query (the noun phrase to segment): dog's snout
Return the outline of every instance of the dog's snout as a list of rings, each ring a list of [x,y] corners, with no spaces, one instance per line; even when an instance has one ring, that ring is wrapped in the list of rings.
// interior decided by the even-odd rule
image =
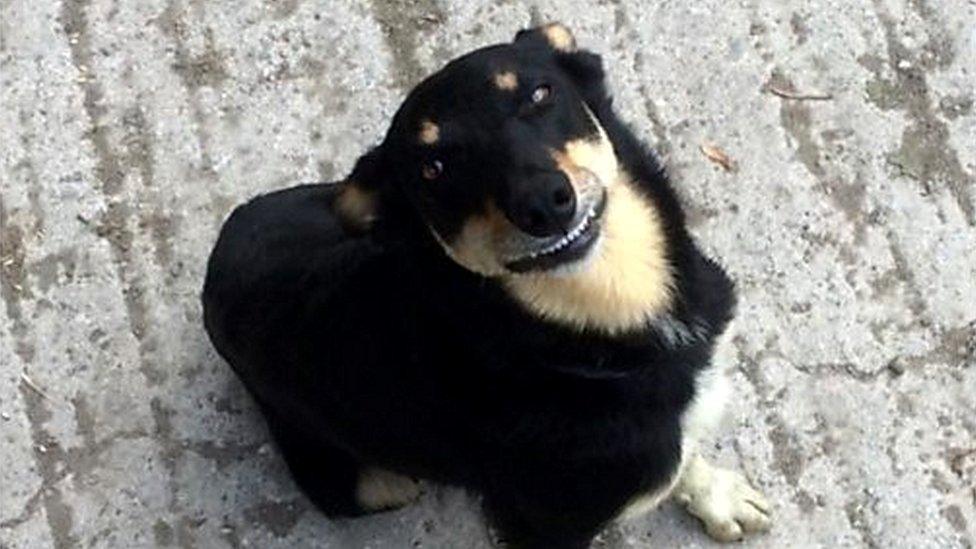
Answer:
[[[530,186],[512,203],[511,220],[516,226],[527,233],[537,237],[547,237],[567,232],[576,212],[576,195],[568,178],[563,173],[548,173],[535,176]]]

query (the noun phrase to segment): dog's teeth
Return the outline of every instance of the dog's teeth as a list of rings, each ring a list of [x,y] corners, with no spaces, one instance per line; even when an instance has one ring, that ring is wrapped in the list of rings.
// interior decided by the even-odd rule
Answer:
[[[596,216],[596,209],[594,207],[589,209],[587,213],[582,220],[577,226],[556,242],[547,247],[537,251],[529,253],[527,257],[533,259],[543,256],[552,254],[565,248],[574,242],[588,228],[590,223]]]

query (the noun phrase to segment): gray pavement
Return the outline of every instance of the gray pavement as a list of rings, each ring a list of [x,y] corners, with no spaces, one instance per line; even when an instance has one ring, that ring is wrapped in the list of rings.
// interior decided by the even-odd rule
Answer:
[[[5,0],[0,6],[0,221],[2,225],[0,342],[0,547],[488,547],[475,501],[455,490],[430,487],[418,505],[361,520],[326,521],[296,490],[247,396],[202,332],[198,299],[206,257],[222,221],[232,207],[254,194],[305,181],[338,179],[381,133],[411,83],[451,58],[481,45],[508,40],[531,21],[561,20],[573,28],[580,43],[603,54],[622,115],[662,154],[691,213],[694,232],[728,266],[742,289],[735,391],[723,434],[708,451],[722,464],[743,470],[776,504],[776,525],[770,534],[745,543],[750,547],[974,547],[976,526],[976,3],[971,0],[779,1],[499,1],[431,0],[382,2],[244,1]],[[695,522],[670,503],[655,514],[612,527],[597,541],[600,547],[712,547]],[[738,164],[727,173],[701,153],[703,143],[720,147]]]

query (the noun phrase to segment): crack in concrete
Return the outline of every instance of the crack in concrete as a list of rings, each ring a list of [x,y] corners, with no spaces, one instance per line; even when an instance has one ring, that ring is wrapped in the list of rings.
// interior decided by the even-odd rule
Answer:
[[[153,526],[153,535],[154,541],[157,547],[166,547],[172,545],[174,533],[172,528],[164,519],[157,519]]]
[[[797,503],[797,491],[806,463],[806,459],[795,433],[790,430],[783,419],[768,403],[772,389],[760,370],[759,365],[766,357],[785,358],[780,351],[774,349],[777,339],[774,335],[767,340],[765,348],[755,356],[748,356],[745,351],[745,342],[740,335],[732,340],[737,353],[738,367],[756,391],[761,406],[769,412],[763,418],[767,428],[767,433],[773,449],[773,466],[794,490],[790,497]]]
[[[266,5],[272,12],[273,17],[276,19],[286,19],[294,14],[300,6],[300,0],[266,0]]]
[[[160,445],[160,453],[167,476],[167,490],[169,497],[167,505],[171,515],[180,517],[176,527],[176,537],[178,545],[183,548],[188,549],[196,546],[195,537],[193,533],[202,523],[182,514],[184,510],[179,497],[179,488],[177,478],[179,460],[182,454],[183,449],[174,435],[172,421],[175,411],[163,403],[157,396],[150,401],[151,412],[154,426],[154,441]]]
[[[867,187],[862,172],[857,172],[854,181],[849,183],[829,164],[825,163],[824,155],[815,137],[811,110],[806,102],[780,98],[780,122],[796,145],[797,157],[807,170],[818,182],[818,190],[826,196],[834,208],[839,211],[854,229],[854,246],[859,246],[864,242],[867,228],[864,211],[867,194]],[[795,83],[779,69],[774,69],[771,74],[769,84],[783,90],[796,90]],[[823,141],[840,138],[847,130],[822,131]],[[841,253],[851,256],[855,255],[848,244],[835,242]]]
[[[140,203],[152,202],[156,204],[150,212],[140,208],[138,228],[143,231],[147,229],[153,246],[155,264],[164,271],[171,267],[174,254],[172,239],[177,229],[179,220],[172,215],[164,212],[160,204],[159,189],[156,189],[155,178],[154,134],[149,130],[149,123],[142,108],[134,105],[124,113],[122,119],[125,130],[124,142],[128,156],[127,163],[131,168],[137,170],[143,185],[138,191]],[[168,285],[172,283],[172,277],[164,277]]]
[[[423,32],[430,32],[431,28],[446,19],[446,14],[437,4],[436,0],[371,0],[373,17],[382,30],[387,47],[393,59],[390,65],[394,70],[394,79],[397,86],[405,93],[422,78],[426,72],[417,58],[418,33]]]
[[[38,467],[42,474],[42,484],[28,500],[18,515],[0,524],[0,528],[12,528],[28,521],[43,503],[46,510],[48,503],[58,507],[59,499],[49,502],[47,498],[60,496],[52,496],[52,490],[59,490],[56,485],[70,476],[79,487],[85,476],[100,465],[100,457],[117,442],[145,438],[150,435],[141,429],[115,432],[101,440],[96,439],[94,417],[85,397],[78,395],[71,399],[78,432],[83,441],[81,446],[64,449],[52,435],[42,428],[52,416],[44,405],[44,399],[22,382],[19,390],[24,397],[25,406],[32,434],[32,445],[36,460],[39,454],[46,462]]]
[[[288,535],[307,510],[307,506],[302,501],[297,499],[288,501],[279,501],[265,500],[243,511],[243,516],[246,521],[259,523],[264,525],[276,536],[280,538]]]
[[[874,539],[874,535],[871,531],[867,522],[867,514],[865,508],[869,498],[869,494],[865,494],[856,500],[851,500],[844,504],[844,508],[845,516],[850,526],[858,535],[865,546],[871,549],[880,549],[880,544]]]
[[[643,100],[643,106],[648,119],[651,123],[651,133],[655,136],[654,150],[655,156],[663,163],[670,155],[673,149],[668,133],[667,127],[664,123],[659,110],[653,100],[645,83],[640,82],[638,91]],[[612,0],[616,26],[618,31],[625,26],[630,25],[630,18],[625,6],[618,0]],[[636,74],[649,74],[654,72],[646,63],[643,53],[639,49],[634,52],[631,63],[632,71]],[[635,42],[639,39],[638,33],[632,30],[629,38]]]
[[[43,235],[46,222],[44,210],[42,206],[40,196],[43,185],[32,162],[27,157],[19,162],[14,166],[14,170],[21,170],[25,172],[25,182],[28,187],[28,191],[29,211],[34,220],[32,229],[34,235]]]
[[[181,452],[179,446],[174,443],[172,423],[171,419],[175,412],[164,405],[157,396],[150,401],[150,405],[154,427],[154,438],[160,445],[163,464],[169,478],[169,507],[175,512],[178,506],[176,479],[176,469],[177,461]]]
[[[62,272],[67,283],[73,281],[77,270],[78,254],[76,247],[69,247],[58,251],[49,253],[40,259],[32,262],[29,270],[31,275],[36,279],[36,285],[38,292],[42,294],[47,293],[54,285],[60,285],[60,279]]]
[[[888,154],[888,162],[899,170],[900,174],[919,182],[924,196],[931,193],[933,184],[943,184],[970,226],[976,226],[976,208],[972,189],[976,186],[976,178],[965,171],[956,152],[949,144],[949,129],[946,123],[937,116],[931,100],[927,80],[927,69],[949,66],[955,55],[946,29],[933,25],[934,14],[924,1],[913,1],[912,6],[928,24],[929,43],[923,47],[923,54],[915,55],[897,36],[897,23],[879,0],[875,0],[875,10],[883,29],[888,51],[887,64],[895,80],[884,78],[878,62],[863,58],[860,63],[874,74],[875,79],[867,84],[866,90],[870,101],[883,110],[903,109],[910,120],[904,129],[899,149]]]
[[[899,357],[903,364],[915,368],[920,368],[934,364],[944,364],[951,367],[966,368],[976,367],[976,319],[965,325],[951,328],[944,328],[937,334],[935,346],[926,352],[916,355]]]
[[[844,376],[856,381],[864,383],[876,380],[888,371],[885,365],[873,370],[864,370],[860,368],[853,362],[823,362],[810,364],[796,363],[791,364],[794,369],[805,374],[820,377],[830,375],[839,375]]]
[[[99,123],[106,109],[101,104],[104,94],[100,84],[92,75],[93,61],[91,39],[88,32],[87,10],[91,4],[91,0],[63,0],[60,18],[69,46],[72,62],[79,74],[78,80],[83,92],[83,106],[91,122],[91,129],[86,136],[94,147],[98,161],[96,165],[96,174],[106,194],[115,195],[121,190],[124,182],[123,170],[109,142],[109,128]]]
[[[821,155],[819,147],[812,137],[812,120],[810,108],[805,102],[780,98],[780,123],[796,143],[796,153],[798,158],[808,171],[820,181],[827,175],[821,163]],[[796,85],[778,69],[773,71],[770,77],[769,84],[779,89],[794,90]]]
[[[968,524],[959,506],[955,504],[952,504],[940,510],[942,515],[951,526],[960,534],[966,537],[968,530]]]
[[[117,275],[120,282],[131,332],[137,341],[140,358],[140,370],[151,386],[160,384],[167,378],[166,373],[157,367],[151,355],[156,343],[147,340],[149,306],[146,296],[147,290],[142,277],[133,270],[131,248],[135,237],[128,225],[132,207],[120,196],[125,183],[126,169],[123,157],[117,154],[110,143],[109,126],[102,124],[101,119],[106,110],[99,104],[103,96],[100,84],[93,73],[93,60],[91,38],[89,34],[87,10],[91,0],[64,0],[60,17],[69,45],[73,64],[82,76],[79,82],[83,92],[83,106],[92,127],[88,137],[94,147],[96,159],[95,174],[101,185],[100,189],[108,204],[96,227],[96,234],[110,244]]]
[[[889,244],[889,250],[894,263],[894,271],[898,280],[902,282],[909,296],[908,306],[915,318],[916,323],[920,321],[926,324],[931,324],[928,306],[914,273],[911,269],[908,259],[902,249],[897,236],[890,229],[884,234]]]
[[[42,480],[41,499],[54,545],[57,549],[75,547],[79,541],[73,534],[73,509],[64,501],[62,492],[57,482],[64,476],[58,465],[66,462],[64,453],[58,442],[43,426],[52,416],[45,405],[43,397],[31,390],[26,381],[20,381],[19,390],[25,408],[31,432],[31,447],[35,462]]]
[[[209,132],[206,114],[200,102],[199,91],[202,87],[219,88],[230,76],[224,65],[224,57],[216,48],[212,30],[206,29],[204,33],[205,50],[203,54],[195,57],[191,55],[186,43],[188,26],[178,0],[170,0],[161,14],[153,21],[159,29],[171,42],[173,46],[174,62],[171,66],[180,79],[186,91],[200,152],[202,174],[211,179],[216,179],[216,172],[210,151],[211,136]]]
[[[655,104],[648,91],[646,85],[640,84],[639,91],[644,100],[643,105],[649,121],[651,122],[651,130],[656,139],[655,148],[655,155],[662,161],[668,157],[673,149],[668,134],[667,126],[663,122],[660,112]],[[669,169],[668,171],[673,174],[673,170]]]
[[[30,520],[41,506],[42,497],[47,490],[47,487],[42,478],[42,484],[28,499],[21,510],[19,514],[0,523],[0,529],[13,529]]]
[[[182,450],[190,451],[197,455],[214,463],[219,471],[224,471],[230,464],[237,463],[258,451],[265,443],[258,443],[240,444],[225,442],[217,443],[208,440],[206,441],[183,441],[179,445]]]
[[[24,364],[29,364],[33,361],[36,350],[32,341],[28,340],[29,327],[24,318],[22,300],[33,296],[27,281],[25,268],[25,257],[24,232],[19,225],[11,223],[3,197],[0,195],[0,297],[4,302],[12,336],[15,340],[14,351]]]

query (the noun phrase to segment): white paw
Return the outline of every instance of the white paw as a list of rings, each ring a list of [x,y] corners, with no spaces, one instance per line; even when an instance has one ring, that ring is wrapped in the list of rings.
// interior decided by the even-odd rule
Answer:
[[[400,507],[416,499],[421,493],[421,486],[416,480],[384,469],[369,467],[365,467],[360,471],[356,491],[356,500],[364,509],[375,511]]]
[[[701,520],[708,535],[717,540],[726,542],[742,539],[745,534],[766,531],[771,527],[770,506],[762,495],[750,486],[744,477],[739,473],[711,466],[697,455],[688,465],[674,492],[675,499],[686,507],[687,511]]]

